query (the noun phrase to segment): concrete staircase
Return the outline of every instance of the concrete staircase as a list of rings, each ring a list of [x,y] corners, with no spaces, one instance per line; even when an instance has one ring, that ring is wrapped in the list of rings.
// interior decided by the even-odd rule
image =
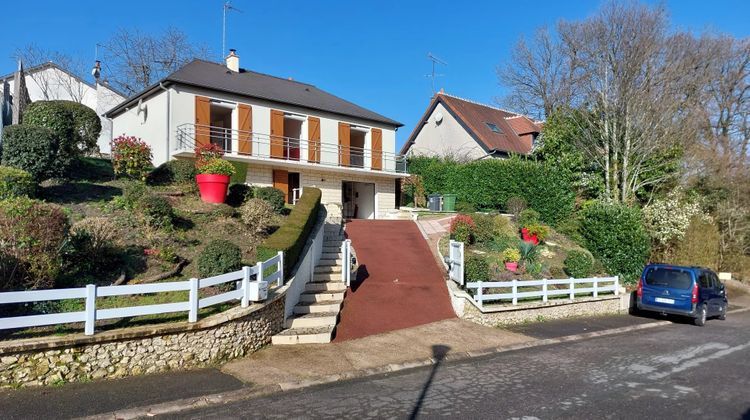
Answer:
[[[325,223],[324,240],[322,254],[319,264],[315,267],[312,281],[305,285],[305,290],[300,296],[300,300],[294,309],[294,315],[287,319],[285,325],[287,329],[272,337],[272,344],[276,345],[297,344],[330,343],[347,288],[342,279],[342,262],[341,247],[344,237],[342,229],[340,224]]]

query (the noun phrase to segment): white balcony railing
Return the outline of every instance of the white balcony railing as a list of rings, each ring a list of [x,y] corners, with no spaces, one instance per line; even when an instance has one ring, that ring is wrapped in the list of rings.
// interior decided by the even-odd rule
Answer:
[[[193,124],[182,124],[177,127],[176,140],[173,152],[188,151],[192,152],[199,144],[213,143],[222,148],[226,154],[315,164],[323,166],[331,166],[366,169],[385,172],[406,173],[406,158],[386,151],[374,151],[368,148],[345,146],[322,141],[313,141],[241,130]]]

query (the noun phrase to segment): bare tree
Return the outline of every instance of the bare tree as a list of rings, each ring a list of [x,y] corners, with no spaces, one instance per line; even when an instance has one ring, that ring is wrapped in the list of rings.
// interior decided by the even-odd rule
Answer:
[[[34,44],[30,44],[26,47],[17,49],[14,53],[14,59],[22,61],[27,69],[43,65],[47,63],[52,63],[57,66],[42,70],[27,73],[39,88],[44,100],[54,100],[61,99],[74,101],[79,103],[83,101],[86,91],[86,86],[81,75],[85,74],[85,64],[79,59],[58,51],[44,49]]]
[[[506,86],[510,89],[510,93],[498,102],[519,112],[539,118],[548,118],[556,108],[571,106],[574,97],[575,77],[574,70],[575,54],[566,54],[561,50],[564,46],[555,40],[547,27],[538,29],[530,45],[521,37],[512,53],[511,61],[506,66],[499,66],[496,70],[500,84]]]
[[[109,41],[104,44],[102,61],[110,82],[129,95],[139,92],[180,67],[194,58],[208,57],[207,49],[193,46],[184,32],[174,28],[168,28],[164,33],[156,35],[149,34],[136,30],[121,29],[116,32]]]

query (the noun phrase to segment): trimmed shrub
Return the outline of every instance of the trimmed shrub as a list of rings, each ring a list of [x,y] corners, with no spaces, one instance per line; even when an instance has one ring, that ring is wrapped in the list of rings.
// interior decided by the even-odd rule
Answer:
[[[591,251],[594,257],[600,260],[609,274],[621,276],[625,282],[632,283],[638,278],[648,257],[650,250],[650,239],[643,226],[640,211],[636,208],[620,205],[597,202],[587,206],[581,211],[581,232],[587,249]]]
[[[201,277],[210,277],[227,273],[239,270],[242,265],[241,249],[236,245],[229,241],[225,240],[212,240],[204,248],[198,258],[198,270]]]
[[[24,197],[19,197],[0,201],[0,290],[4,291],[24,289],[51,288],[60,274],[63,262],[61,252],[69,232],[69,221],[62,208]]]
[[[23,170],[10,167],[0,166],[0,200],[20,196],[33,197],[36,191],[37,185],[31,175],[27,172]]]
[[[463,164],[426,157],[412,157],[410,161],[410,173],[422,176],[427,194],[434,193],[451,192],[457,194],[458,202],[469,202],[477,208],[499,209],[506,206],[509,198],[518,197],[525,199],[528,205],[540,213],[543,222],[554,225],[573,212],[575,196],[573,188],[567,176],[554,166],[520,158],[502,159],[489,159]]]
[[[509,198],[506,202],[505,209],[510,213],[517,217],[520,213],[522,211],[526,209],[528,205],[525,199],[521,197],[514,196]]]
[[[519,213],[517,220],[518,225],[521,227],[526,227],[538,223],[540,218],[540,214],[536,211],[532,209],[525,209]]]
[[[3,144],[2,165],[14,167],[28,172],[37,183],[46,179],[63,176],[71,162],[66,159],[61,159],[58,155],[60,141],[55,132],[47,128],[22,125],[14,125],[5,128],[3,132]]]
[[[88,153],[98,151],[98,146],[97,142],[101,131],[101,121],[95,110],[77,102],[59,100],[61,101],[49,101],[52,102],[59,102],[62,107],[70,111],[73,119],[75,133],[79,136],[77,146],[84,153]]]
[[[564,261],[564,271],[570,276],[576,278],[588,278],[593,272],[594,259],[588,252],[581,250],[570,250]]]
[[[465,273],[464,271],[465,282],[486,281],[490,280],[490,266],[488,260],[482,257],[474,255],[470,255],[465,258]]]
[[[298,202],[287,218],[284,224],[264,241],[258,248],[256,258],[261,261],[273,256],[279,251],[284,252],[284,272],[287,279],[291,274],[291,270],[296,264],[312,229],[317,221],[321,197],[321,190],[317,188],[306,187]]]
[[[517,230],[508,218],[500,215],[493,216],[493,236],[517,236]]]
[[[485,214],[473,214],[472,217],[475,223],[476,227],[474,234],[475,241],[479,243],[486,243],[491,242],[495,235],[495,231],[494,226],[495,226],[494,219],[495,217],[493,215]]]
[[[272,222],[274,217],[274,213],[273,209],[268,202],[260,199],[252,198],[245,203],[240,209],[241,219],[251,233],[256,234],[264,232]]]
[[[77,149],[78,137],[74,116],[70,109],[62,103],[64,101],[37,101],[32,103],[24,110],[23,121],[23,125],[49,128],[57,134],[61,141],[61,147],[70,152],[75,152]]]
[[[152,194],[144,194],[137,202],[137,209],[143,217],[146,224],[151,227],[156,228],[168,228],[172,226],[174,215],[173,208],[169,201],[164,197]]]
[[[691,218],[689,226],[686,231],[683,239],[676,244],[674,251],[673,263],[681,265],[695,265],[717,269],[720,261],[720,242],[721,238],[719,230],[715,223],[710,219],[699,215]]]
[[[121,200],[124,207],[128,209],[134,209],[138,201],[145,195],[149,194],[148,188],[143,182],[137,181],[130,181],[125,183],[122,189],[123,193],[120,200]]]
[[[112,160],[114,171],[116,176],[141,180],[145,181],[148,170],[151,166],[151,161],[152,155],[150,146],[137,137],[124,135],[116,138],[112,141]]]
[[[274,210],[275,212],[280,213],[284,209],[285,201],[284,196],[284,192],[279,189],[272,187],[256,187],[253,192],[253,196],[268,202]]]
[[[175,159],[164,163],[153,169],[146,177],[146,182],[150,185],[167,185],[176,183],[195,182],[195,177],[197,173],[193,160],[179,159]]]
[[[228,189],[228,194],[226,199],[226,203],[234,207],[238,207],[242,206],[245,202],[253,197],[253,189],[251,186],[244,184],[231,184]]]
[[[452,219],[450,227],[450,231],[451,239],[468,244],[471,243],[474,237],[477,227],[472,217],[467,215],[463,215],[459,214]]]

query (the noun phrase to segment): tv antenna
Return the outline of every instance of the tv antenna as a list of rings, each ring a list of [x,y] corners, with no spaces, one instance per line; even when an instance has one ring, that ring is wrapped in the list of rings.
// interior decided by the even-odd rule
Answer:
[[[445,66],[449,65],[446,62],[435,56],[430,52],[428,52],[427,57],[432,63],[432,69],[431,74],[425,76],[431,79],[432,92],[434,95],[436,91],[435,88],[435,78],[437,77],[444,76],[444,74],[436,74],[436,64],[440,64]]]
[[[226,29],[227,11],[234,11],[242,13],[242,11],[231,5],[230,1],[226,1],[223,5],[223,15],[222,38],[222,61],[226,55]]]

